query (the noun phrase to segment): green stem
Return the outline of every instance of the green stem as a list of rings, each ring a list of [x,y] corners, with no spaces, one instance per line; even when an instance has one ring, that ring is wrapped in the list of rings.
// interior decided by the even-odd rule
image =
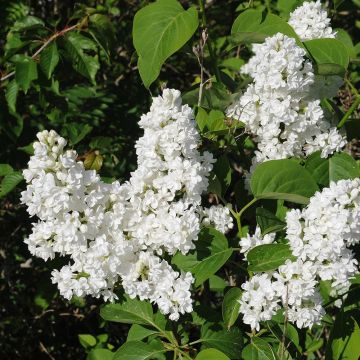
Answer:
[[[242,237],[241,226],[241,222],[240,218],[239,213],[236,212],[232,209],[230,209],[230,211],[234,218],[235,218],[238,230],[238,237],[240,238]]]
[[[186,359],[192,360],[192,359],[187,353],[180,349],[178,349],[179,353],[183,356],[184,356],[185,360]]]
[[[217,63],[216,57],[213,49],[212,46],[209,35],[208,34],[207,42],[206,42],[209,52],[213,68],[214,68],[215,75],[217,82],[222,82],[221,80],[221,76],[218,68]],[[203,1],[204,0],[198,0],[198,2],[200,10],[202,27],[205,31],[207,28],[207,22],[205,12],[205,7]]]
[[[232,214],[236,221],[238,230],[238,237],[241,238],[242,236],[242,232],[241,217],[242,215],[249,207],[255,203],[258,199],[254,198],[248,203],[238,212],[236,212],[232,209],[230,209],[231,214]]]
[[[357,90],[351,82],[351,81],[346,78],[345,77],[345,81],[349,87],[350,87],[353,92],[355,96],[360,96],[359,92]]]
[[[154,328],[158,330],[160,336],[161,336],[169,341],[170,343],[174,348],[178,348],[179,345],[172,331],[170,332],[171,334],[171,336],[168,335],[167,332],[163,331],[155,322],[149,321],[149,322]]]
[[[257,198],[254,198],[242,208],[239,213],[238,213],[240,217],[241,217],[244,212],[258,200]]]
[[[191,345],[189,346],[194,345],[200,343],[204,341],[203,339],[200,339],[189,343],[188,345]]]
[[[356,110],[360,103],[360,97],[358,94],[354,102],[345,114],[337,126],[338,129],[342,127],[346,122],[355,110]]]

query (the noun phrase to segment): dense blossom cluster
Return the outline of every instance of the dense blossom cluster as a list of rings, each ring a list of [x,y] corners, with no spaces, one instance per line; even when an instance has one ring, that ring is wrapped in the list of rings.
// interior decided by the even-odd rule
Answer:
[[[194,280],[192,274],[175,271],[166,259],[178,252],[186,254],[193,249],[202,226],[212,226],[224,234],[233,228],[233,222],[228,208],[218,204],[204,209],[201,197],[208,187],[208,177],[215,161],[209,152],[198,152],[199,136],[195,126],[193,110],[187,105],[182,105],[180,91],[165,89],[162,96],[154,98],[150,111],[142,116],[139,124],[145,134],[136,142],[137,168],[126,183],[104,183],[95,171],[86,169],[75,151],[65,149],[66,141],[53,130],[40,132],[28,168],[23,172],[28,185],[22,196],[22,202],[27,205],[29,214],[39,217],[26,241],[31,253],[46,260],[53,259],[56,255],[65,256],[69,263],[52,272],[52,280],[65,298],[89,295],[110,300],[116,299],[115,287],[120,284],[128,295],[156,303],[163,314],[168,314],[170,319],[177,320],[181,314],[192,311],[191,287]],[[302,210],[292,209],[286,215],[286,237],[293,256],[276,270],[256,273],[242,285],[243,292],[240,302],[240,311],[243,315],[243,322],[259,331],[261,321],[269,320],[281,309],[285,309],[288,320],[301,328],[319,324],[325,312],[319,289],[319,281],[328,281],[336,305],[340,304],[350,287],[352,278],[358,273],[358,264],[350,247],[360,242],[360,179],[335,181],[312,197],[308,206]],[[306,156],[320,149],[323,159],[345,146],[346,140],[327,120],[317,98],[328,79],[315,77],[312,64],[306,57],[306,51],[292,38],[279,33],[252,47],[254,55],[240,71],[254,79],[239,100],[228,109],[228,115],[244,123],[247,132],[253,135],[257,144],[252,169],[259,163],[270,160]],[[305,2],[291,14],[289,22],[302,40],[336,37],[326,13],[318,0],[316,3]],[[240,252],[246,255],[254,247],[278,242],[275,233],[263,235],[257,226],[254,233],[240,239]],[[331,83],[326,85],[332,92]]]
[[[254,136],[257,143],[257,149],[253,163],[253,167],[258,163],[270,160],[287,158],[293,156],[300,157],[308,155],[321,149],[321,156],[326,157],[345,146],[346,140],[327,120],[317,98],[319,85],[317,81],[324,85],[324,79],[315,79],[312,65],[310,61],[305,59],[306,51],[296,44],[296,40],[285,35],[279,33],[266,39],[264,43],[253,45],[254,56],[241,69],[241,73],[250,75],[254,80],[237,102],[228,109],[228,115],[243,122],[247,131]],[[306,3],[292,14],[293,22],[297,19],[296,14],[303,14],[301,20],[306,26],[306,36],[313,38],[320,37],[320,33],[315,30],[315,22],[317,27],[326,29],[321,35],[326,36],[329,31],[327,27],[329,18],[323,19],[324,12],[320,9],[318,19],[306,10],[313,5]],[[321,3],[316,3],[314,8],[318,9]]]
[[[305,2],[299,7],[294,10],[291,14],[288,22],[293,28],[302,41],[323,38],[334,38],[336,34],[332,29],[330,25],[330,20],[328,17],[327,12],[324,8],[323,10],[320,0],[315,1],[317,2]]]
[[[244,316],[244,322],[250,324],[252,328],[259,329],[259,321],[270,320],[280,307],[286,308],[289,321],[296,323],[298,327],[310,327],[314,324],[319,323],[325,312],[322,306],[322,300],[317,288],[320,280],[329,282],[331,287],[330,295],[334,297],[340,297],[335,304],[341,304],[341,297],[349,290],[351,278],[358,273],[358,263],[349,247],[360,242],[360,179],[342,180],[336,183],[332,182],[329,187],[317,193],[311,198],[308,206],[303,210],[294,209],[288,212],[286,218],[286,226],[287,238],[296,261],[289,260],[275,271],[256,274],[242,286],[245,292],[242,297],[240,311]],[[262,243],[260,239],[254,246]]]
[[[28,169],[24,170],[24,176],[28,184],[27,189],[22,194],[22,202],[27,205],[29,214],[38,216],[39,221],[33,224],[33,232],[26,241],[31,253],[46,260],[54,258],[56,254],[70,256],[70,263],[52,272],[52,281],[57,284],[61,294],[69,299],[74,295],[80,296],[89,295],[111,300],[115,298],[114,288],[119,282],[130,297],[138,297],[158,304],[160,310],[176,321],[180,314],[193,311],[190,290],[193,279],[192,274],[176,272],[161,256],[166,253],[171,255],[178,251],[186,253],[193,248],[202,224],[212,224],[221,231],[225,232],[233,226],[228,209],[220,206],[207,209],[201,208],[201,194],[207,189],[208,183],[207,177],[212,168],[213,158],[207,151],[201,155],[198,150],[199,135],[196,131],[193,112],[189,106],[182,105],[180,91],[165,89],[162,95],[154,99],[149,113],[143,115],[139,123],[145,133],[136,143],[138,166],[127,183],[105,184],[93,170],[86,170],[74,150],[63,150],[67,142],[53,131],[44,131],[38,134],[39,141],[34,144],[35,154],[31,157]]]
[[[259,245],[270,244],[274,242],[276,233],[270,233],[263,236],[261,233],[261,230],[259,226],[257,226],[253,235],[247,234],[247,236],[242,238],[241,239],[239,243],[240,247],[240,252],[245,254],[253,248]]]
[[[276,270],[263,273],[257,273],[241,286],[244,290],[240,308],[245,323],[258,330],[261,321],[268,320],[281,308],[286,309],[289,321],[296,323],[298,327],[309,327],[320,322],[325,312],[322,306],[322,299],[318,289],[319,281],[328,281],[331,286],[330,296],[340,297],[334,304],[341,303],[341,296],[345,294],[350,286],[350,279],[358,272],[357,263],[349,246],[360,242],[359,197],[360,179],[339,181],[315,194],[310,203],[304,210],[292,210],[287,213],[286,220],[287,238],[295,260],[288,260]],[[248,132],[254,135],[258,146],[252,169],[259,163],[267,160],[306,156],[320,149],[322,157],[326,157],[345,146],[346,140],[325,118],[320,102],[316,97],[322,95],[324,87],[331,92],[334,84],[327,83],[327,79],[315,77],[311,62],[305,59],[305,50],[297,45],[294,39],[279,33],[266,39],[264,43],[253,45],[254,56],[240,70],[254,79],[238,102],[228,110],[229,115],[239,119],[244,123]],[[302,40],[334,37],[326,11],[322,9],[320,1],[305,3],[291,14],[289,22]],[[240,240],[241,252],[246,253],[256,246],[275,242],[275,234],[261,235],[260,229],[256,228],[254,235],[249,235]]]

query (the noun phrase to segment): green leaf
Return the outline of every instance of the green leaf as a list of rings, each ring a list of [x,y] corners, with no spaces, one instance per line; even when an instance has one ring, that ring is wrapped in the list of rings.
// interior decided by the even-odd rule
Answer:
[[[347,48],[349,56],[351,59],[355,59],[356,58],[356,54],[354,46],[351,38],[349,34],[343,29],[335,29],[336,31],[336,39],[337,39],[343,43],[343,45]]]
[[[79,334],[78,336],[80,344],[85,348],[92,347],[94,347],[95,346],[97,342],[95,337],[89,334]]]
[[[294,260],[290,247],[286,244],[264,244],[255,247],[249,251],[247,255],[247,259],[249,263],[248,270],[256,272],[273,270],[284,264],[288,259]]]
[[[90,80],[95,84],[95,78],[96,74],[100,67],[100,65],[97,56],[92,56],[88,54],[89,51],[96,52],[97,50],[95,43],[90,39],[76,32],[68,32],[64,38],[64,46],[66,53],[70,59],[72,63],[73,68],[82,75]]]
[[[155,79],[159,76],[161,68],[166,59],[180,49],[189,40],[196,30],[198,26],[198,16],[197,11],[193,6],[185,11],[178,1],[174,0],[159,0],[154,3],[147,5],[136,13],[133,26],[133,40],[135,48],[138,54],[138,66],[141,77],[146,88],[148,88]]]
[[[16,111],[16,103],[19,89],[18,82],[17,84],[16,80],[13,80],[8,83],[8,84],[5,91],[5,97],[8,105],[9,111],[15,113]]]
[[[140,341],[131,341],[124,344],[118,349],[114,355],[114,360],[152,360],[158,355],[167,351],[163,346],[159,343],[146,344]]]
[[[347,49],[343,43],[336,39],[315,39],[303,42],[306,48],[315,62],[317,67],[317,72],[321,75],[343,75],[348,67],[349,61],[349,57]]]
[[[26,94],[33,80],[35,80],[38,78],[37,65],[35,61],[31,58],[24,55],[16,57],[15,74],[15,78],[16,82],[21,89],[22,89]]]
[[[31,143],[27,145],[22,147],[18,147],[18,150],[20,150],[31,156],[35,154],[34,153],[33,143]]]
[[[320,349],[323,345],[324,341],[323,339],[318,339],[320,340],[315,340],[310,343],[306,348],[306,352],[309,353],[314,352]]]
[[[96,349],[92,349],[87,356],[86,360],[112,360],[114,356],[114,353],[109,350],[100,348]]]
[[[239,315],[240,304],[239,301],[241,299],[241,295],[242,293],[240,289],[236,287],[233,287],[225,294],[222,305],[222,314],[225,326],[229,328],[234,324],[237,319]]]
[[[273,14],[268,14],[263,22],[261,23],[259,31],[264,34],[268,36],[272,36],[279,32],[283,34],[293,38],[297,41],[298,45],[302,47],[303,46],[299,38],[293,28],[282,19],[280,17]]]
[[[158,333],[159,332],[153,329],[149,329],[143,326],[137,324],[133,324],[130,329],[127,336],[127,342],[132,341],[137,341],[142,340],[150,336]]]
[[[219,270],[225,263],[232,254],[233,250],[228,248],[228,243],[225,236],[213,228],[203,228],[199,235],[199,239],[196,243],[196,252],[185,255],[178,253],[172,258],[172,263],[179,267],[182,270],[192,272],[196,279],[195,286],[198,286]]]
[[[243,345],[243,340],[242,335],[239,329],[234,327],[228,330],[217,330],[216,326],[208,325],[203,325],[201,331],[201,336],[200,341],[203,342],[205,347],[210,348],[215,348],[219,350],[225,354],[232,359],[240,359],[241,350]]]
[[[240,70],[241,66],[243,66],[245,62],[244,59],[242,59],[235,57],[230,57],[232,58],[228,58],[221,61],[220,66],[228,69],[234,71],[238,72]]]
[[[98,150],[90,152],[85,156],[84,163],[84,165],[85,169],[90,170],[96,170],[97,172],[100,171],[101,168],[103,163],[103,156],[99,154]]]
[[[342,152],[344,153],[337,153],[329,159],[329,181],[337,181],[343,179],[351,179],[355,178],[360,177],[360,169],[358,164],[349,154]]]
[[[212,275],[215,273],[224,265],[231,255],[233,251],[232,249],[224,249],[214,253],[198,262],[191,270],[194,275],[196,280],[195,282],[195,286],[198,286],[208,279]]]
[[[298,45],[302,47],[303,46],[299,38],[293,28],[282,19],[280,17],[273,14],[268,14],[264,20],[263,17],[263,13],[258,10],[250,9],[241,13],[235,20],[231,29],[232,41],[236,41],[246,43],[259,42],[263,42],[266,37],[274,35],[279,32],[295,39]]]
[[[224,84],[215,82],[214,82],[209,86],[204,88],[203,91],[202,102],[201,104],[202,108],[209,110],[220,110],[222,114],[225,108],[226,108],[237,98],[238,94],[231,94]],[[187,92],[183,94],[183,102],[193,106],[197,105],[198,101],[199,93],[199,89],[197,86],[196,88]],[[229,132],[229,129],[234,128],[242,127],[244,126],[240,121],[236,121],[236,125],[230,126],[226,121],[222,121],[222,125],[228,126],[217,130],[221,134],[225,134]],[[202,135],[211,135],[211,131],[209,134],[205,133]]]
[[[71,146],[75,145],[85,138],[85,136],[89,134],[92,131],[93,127],[87,124],[71,123],[69,123],[64,126],[64,130],[66,133],[70,141],[69,142]]]
[[[11,31],[23,31],[33,29],[39,27],[44,27],[45,25],[43,21],[39,18],[32,16],[27,16],[23,18],[15,22],[15,23],[11,29]]]
[[[197,111],[196,118],[196,122],[200,131],[202,132],[207,131],[206,127],[208,126],[208,114],[206,110],[201,107],[199,107]]]
[[[197,121],[201,132],[206,133],[218,132],[221,131],[228,130],[228,128],[225,124],[225,116],[223,112],[218,110],[211,110],[208,115],[205,110],[201,108],[199,108],[199,118]]]
[[[101,343],[106,344],[109,338],[109,335],[105,333],[106,334],[100,334],[96,336],[97,339],[99,343]]]
[[[150,303],[145,301],[139,301],[141,300],[127,298],[123,303],[111,304],[105,305],[100,311],[100,315],[104,320],[130,324],[148,325],[156,327],[153,318],[153,312],[152,307]]]
[[[355,178],[360,177],[360,168],[356,161],[352,157],[346,153],[336,153],[332,156],[328,158],[321,158],[321,152],[319,151],[310,155],[306,161],[305,165],[306,169],[310,172],[317,183],[324,186],[328,186],[331,181],[337,181],[343,179],[351,179]]]
[[[34,298],[34,301],[35,305],[36,305],[43,309],[41,310],[45,310],[49,307],[50,303],[47,300],[43,295],[44,294],[36,294]]]
[[[228,282],[221,277],[216,275],[213,275],[209,277],[209,286],[211,291],[216,292],[223,292],[226,287],[228,286]]]
[[[196,356],[195,360],[230,360],[230,358],[225,355],[225,354],[214,348],[209,348],[204,350],[203,350]]]
[[[40,56],[40,60],[39,64],[41,69],[48,79],[50,79],[53,72],[57,65],[59,61],[59,56],[57,46],[55,41],[54,41],[42,51]]]
[[[257,32],[258,28],[261,23],[263,19],[263,13],[258,10],[250,9],[241,13],[235,20],[232,26],[231,31],[232,34],[236,33],[247,32]]]
[[[10,192],[23,180],[23,175],[19,172],[12,172],[12,173],[5,175],[0,184],[0,198],[5,196]]]
[[[330,163],[328,159],[321,158],[321,152],[319,151],[310,155],[307,159],[305,163],[305,166],[307,170],[311,173],[313,177],[317,182],[317,183],[321,185],[328,186],[329,184],[329,165]]]
[[[334,360],[358,360],[360,356],[360,349],[359,345],[360,341],[359,312],[358,310],[351,310],[353,311],[339,312],[337,316],[327,344],[326,353],[326,358]]]
[[[285,228],[286,224],[270,211],[264,208],[256,208],[256,220],[258,224],[260,227],[262,235],[265,235],[269,233],[276,232],[283,230]]]
[[[89,17],[89,30],[91,34],[104,51],[108,58],[115,44],[115,30],[113,25],[108,17],[102,14],[94,14]]]
[[[301,347],[299,344],[299,335],[295,327],[288,323],[287,323],[285,328],[283,321],[279,324],[274,321],[267,321],[266,323],[268,328],[271,332],[279,341],[284,343],[287,351],[294,359],[301,358]],[[285,334],[284,332],[285,329]]]
[[[198,111],[196,118],[196,121],[201,132],[202,136],[206,137],[210,139],[214,139],[218,135],[225,135],[230,133],[238,128],[242,128],[244,125],[239,121],[234,121],[230,124],[228,123],[224,113],[221,111],[212,109],[209,113],[199,106]],[[208,106],[211,107],[211,99]],[[205,100],[207,93],[205,93]]]
[[[309,198],[319,189],[315,181],[309,172],[303,167],[292,160],[285,159],[283,160],[273,160],[265,162],[257,166],[251,178],[250,184],[253,195],[259,199],[281,199],[302,204],[306,204],[309,202]]]
[[[0,164],[0,177],[1,177],[5,176],[14,172],[14,169],[8,164]]]
[[[345,73],[345,69],[340,65],[331,63],[324,63],[322,64],[317,64],[315,68],[316,73],[317,75],[328,76],[333,76],[335,75],[343,77]]]
[[[223,155],[219,157],[214,165],[213,169],[213,173],[214,173],[219,182],[221,187],[221,191],[219,195],[225,195],[226,192],[231,182],[231,169],[229,161],[227,155]]]
[[[242,352],[242,358],[245,360],[277,360],[278,358],[271,347],[267,342],[262,339],[258,337],[253,337],[250,344],[245,347]]]
[[[277,3],[277,8],[283,17],[287,19],[289,17],[288,15],[297,7],[301,5],[302,1],[303,0],[278,0]]]
[[[9,31],[6,37],[6,42],[4,46],[5,56],[6,59],[8,59],[12,56],[18,52],[27,45],[28,45],[29,41],[22,41],[22,38],[20,34],[15,32]]]

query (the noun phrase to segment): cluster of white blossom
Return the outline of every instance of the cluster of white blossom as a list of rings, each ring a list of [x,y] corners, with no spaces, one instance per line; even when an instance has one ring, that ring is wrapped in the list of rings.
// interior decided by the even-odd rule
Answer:
[[[330,25],[330,20],[328,17],[327,12],[322,6],[320,0],[315,1],[317,2],[305,2],[299,7],[294,10],[291,14],[288,22],[293,28],[302,41],[315,39],[326,38],[335,38],[336,32],[333,31]]]
[[[311,199],[309,204],[303,211],[293,210],[287,213],[287,235],[293,254],[303,261],[312,261],[316,266],[319,277],[323,280],[329,280],[332,285],[332,296],[341,295],[350,288],[350,280],[357,271],[357,262],[354,258],[352,251],[347,248],[360,242],[360,178],[350,180],[341,180],[336,183],[332,182],[328,188],[324,188],[322,192],[317,192]]]
[[[208,208],[203,208],[203,213],[202,224],[206,226],[210,226],[225,234],[233,228],[233,222],[231,217],[229,208],[225,207],[221,205],[214,205]]]
[[[181,104],[180,91],[165,89],[162,95],[154,99],[149,113],[143,115],[139,123],[145,133],[136,143],[138,166],[127,183],[105,184],[93,170],[86,170],[73,150],[63,150],[67,142],[54,131],[43,131],[37,135],[39,141],[34,144],[35,155],[31,157],[28,169],[24,170],[24,176],[28,184],[27,189],[22,194],[22,202],[27,205],[29,214],[38,216],[39,221],[33,224],[33,232],[26,241],[31,253],[44,259],[54,258],[56,254],[69,256],[70,264],[52,272],[52,281],[57,284],[61,294],[69,299],[74,295],[81,296],[90,295],[112,300],[117,298],[113,289],[120,282],[126,293],[133,298],[148,299],[158,305],[162,313],[169,314],[170,319],[177,320],[180,314],[193,311],[190,289],[193,279],[190,273],[177,273],[161,256],[167,253],[171,255],[179,251],[185,254],[193,248],[202,224],[212,224],[221,231],[225,232],[233,226],[228,208],[220,207],[205,209],[201,208],[201,194],[207,189],[209,173],[212,169],[213,157],[207,152],[200,154],[198,150],[199,136],[196,129],[193,112],[189,106]]]
[[[240,240],[239,244],[240,246],[240,252],[246,254],[253,248],[259,245],[268,244],[274,243],[276,234],[274,233],[270,233],[263,236],[261,233],[261,230],[259,226],[257,226],[253,235],[248,234]]]
[[[246,131],[255,136],[257,147],[253,161],[253,169],[256,164],[269,160],[280,159],[296,156],[301,158],[321,149],[321,156],[326,157],[345,146],[346,140],[327,120],[321,107],[318,92],[312,65],[310,61],[305,59],[306,51],[296,44],[296,40],[278,32],[275,36],[266,38],[264,43],[253,45],[254,56],[241,69],[242,73],[250,75],[253,80],[239,100],[230,107],[227,112],[228,116],[238,119],[245,124]],[[329,19],[323,21],[323,11],[320,17],[314,20],[313,15],[301,10],[302,7],[298,9],[305,16],[311,15],[311,19],[316,22],[318,27],[326,28]],[[309,37],[313,31],[318,36],[319,35],[311,26],[312,22],[302,16],[302,20],[308,28],[306,33]],[[305,9],[310,5],[303,4]]]
[[[293,209],[286,214],[286,231],[292,253],[297,258],[295,261],[289,260],[275,271],[255,274],[251,279],[242,285],[244,292],[242,296],[240,310],[244,317],[244,322],[258,330],[260,321],[269,320],[282,307],[286,310],[289,321],[294,322],[299,327],[309,327],[320,322],[325,312],[322,306],[322,299],[318,290],[319,281],[328,281],[331,285],[330,297],[340,297],[334,304],[341,305],[341,298],[350,288],[350,281],[358,271],[358,263],[349,247],[360,242],[360,178],[352,180],[343,180],[331,183],[329,187],[317,193],[311,198],[308,206],[304,210]],[[246,244],[246,250],[263,243],[270,243],[263,241],[259,233],[255,235],[256,241],[252,241],[250,245],[248,238],[241,239],[240,245]]]

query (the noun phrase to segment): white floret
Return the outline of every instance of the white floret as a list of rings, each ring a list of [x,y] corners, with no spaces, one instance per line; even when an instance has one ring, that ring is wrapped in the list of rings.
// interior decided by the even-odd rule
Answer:
[[[330,24],[330,20],[328,17],[327,12],[322,6],[320,0],[315,1],[317,2],[304,2],[301,6],[297,8],[290,14],[290,18],[288,22],[293,28],[302,41],[309,40],[325,38],[333,38],[336,36],[336,32],[332,30]]]

